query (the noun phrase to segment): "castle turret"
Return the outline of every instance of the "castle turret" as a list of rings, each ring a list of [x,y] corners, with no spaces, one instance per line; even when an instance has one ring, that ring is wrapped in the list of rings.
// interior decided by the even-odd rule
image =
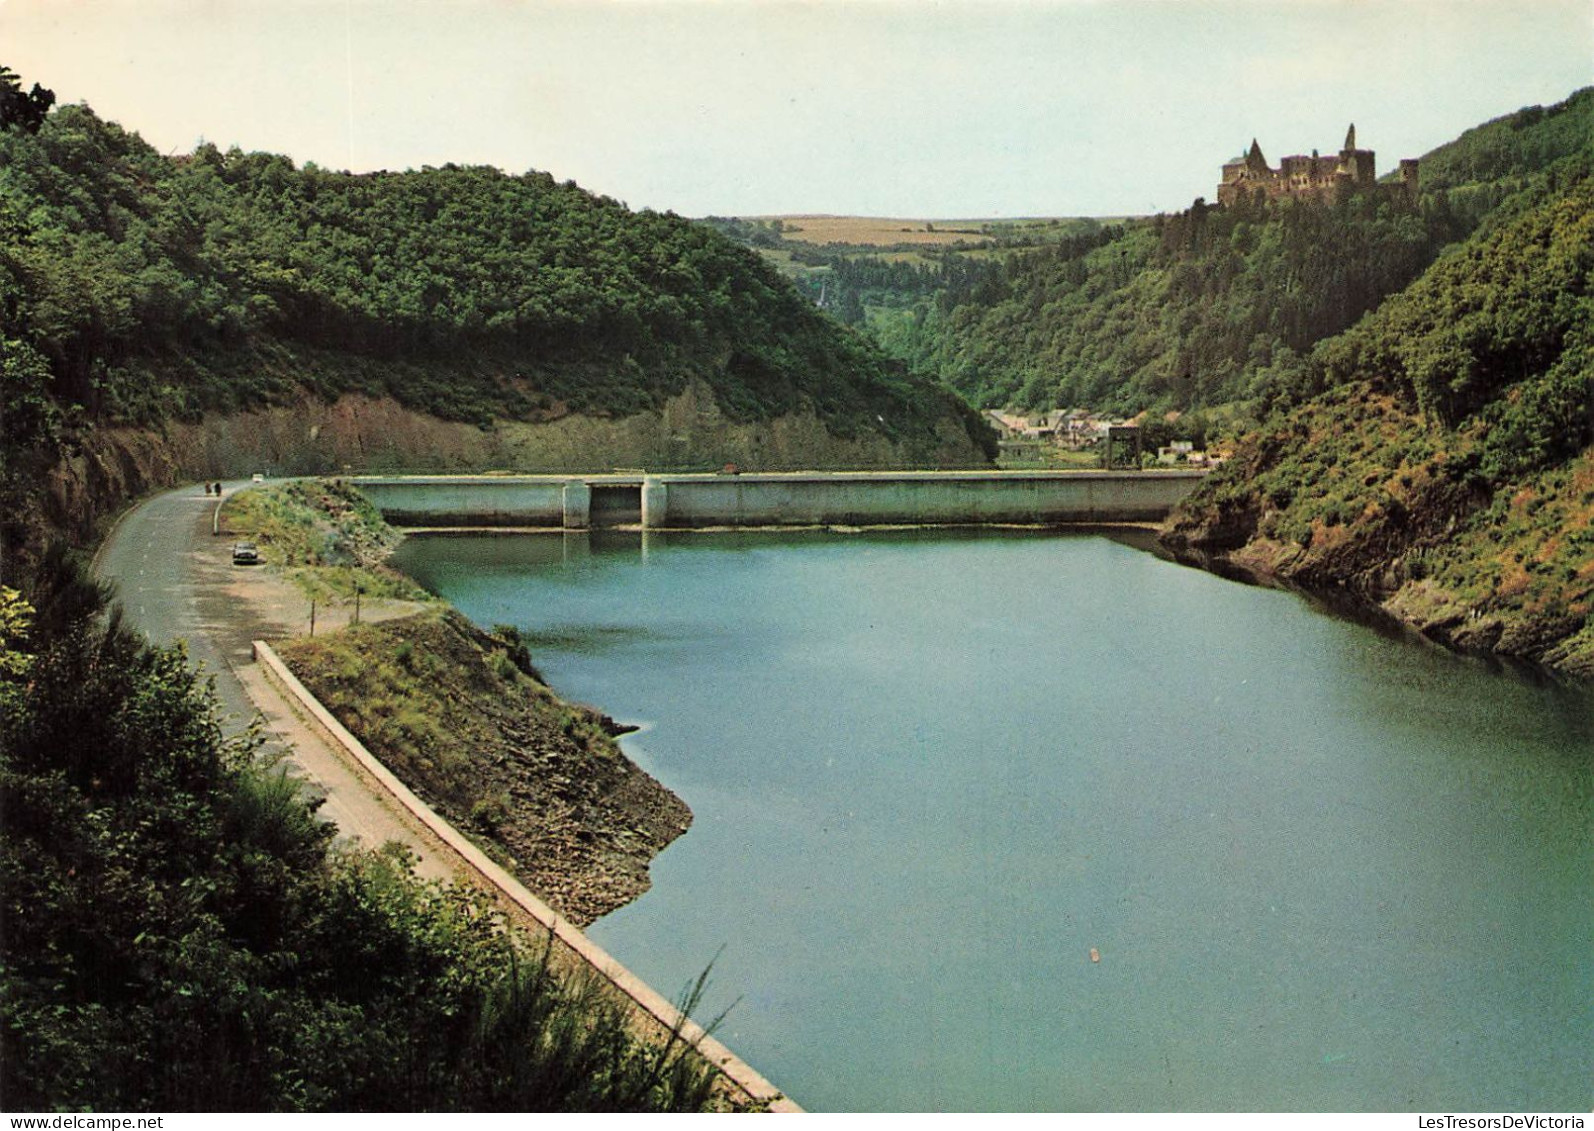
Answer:
[[[1359,150],[1356,145],[1356,133],[1354,123],[1349,126],[1344,146],[1339,155],[1338,167],[1334,176],[1337,193],[1372,186],[1376,180],[1375,156],[1372,150]]]

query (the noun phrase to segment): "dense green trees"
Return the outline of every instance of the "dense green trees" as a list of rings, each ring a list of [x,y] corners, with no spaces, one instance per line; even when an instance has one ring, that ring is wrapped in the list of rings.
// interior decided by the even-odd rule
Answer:
[[[0,1087],[10,1110],[632,1110],[696,1108],[708,1101],[711,1075],[674,1045],[640,1043],[617,1011],[591,988],[552,972],[540,947],[509,932],[482,895],[416,881],[401,855],[328,851],[328,832],[280,770],[258,764],[250,742],[223,740],[211,694],[178,649],[153,649],[98,611],[100,598],[67,569],[28,601],[0,588],[0,907],[6,929],[0,973]]]
[[[1533,177],[1562,159],[1587,150],[1594,135],[1594,88],[1587,88],[1550,107],[1532,106],[1475,127],[1422,158],[1421,179],[1425,192],[1436,194],[1468,229],[1481,221],[1493,208],[1526,186]]]
[[[286,399],[306,387],[328,396],[351,390],[382,394],[445,417],[485,423],[495,415],[548,418],[575,409],[616,416],[655,407],[695,378],[711,385],[729,415],[751,420],[811,409],[840,435],[882,430],[893,440],[927,439],[956,407],[947,396],[824,317],[753,254],[675,215],[636,211],[538,172],[512,177],[488,168],[458,167],[351,177],[273,155],[205,146],[173,160],[81,105],[49,113],[37,131],[0,131],[0,303],[7,337],[47,360],[56,405],[82,404],[97,418],[145,422]]]
[[[1594,532],[1594,164],[1577,155],[1557,162],[1501,205],[1469,240],[1441,256],[1419,279],[1346,333],[1319,343],[1272,414],[1238,445],[1234,458],[1185,501],[1167,537],[1173,548],[1197,555],[1229,554],[1305,587],[1360,593],[1442,640],[1594,674]]]
[[[7,67],[0,65],[0,130],[13,128],[36,133],[55,100],[55,93],[35,83],[30,91],[23,93],[19,77]]]
[[[1404,390],[1436,425],[1454,429],[1474,418],[1487,426],[1483,460],[1491,480],[1542,467],[1575,452],[1587,441],[1594,398],[1594,162],[1564,162],[1516,200],[1505,215],[1342,338],[1325,344],[1315,362],[1325,386],[1355,378],[1370,378]]]
[[[1338,332],[1413,278],[1458,231],[1436,208],[1414,209],[1398,198],[1367,195],[1333,206],[1291,202],[1213,209],[1198,201],[1188,212],[1103,229],[1097,236],[1010,257],[980,287],[921,307],[909,326],[887,328],[882,340],[925,371],[935,372],[976,403],[1046,408],[1079,404],[1128,412],[1146,408],[1194,408],[1246,399],[1266,392],[1320,338]]]

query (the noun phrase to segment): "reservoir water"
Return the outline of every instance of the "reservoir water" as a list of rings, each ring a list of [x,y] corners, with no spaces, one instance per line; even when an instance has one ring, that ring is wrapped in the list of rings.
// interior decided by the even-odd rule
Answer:
[[[735,1001],[718,1035],[803,1105],[816,1110],[1589,1110],[1594,1100],[1594,706],[1590,692],[1512,675],[1318,612],[1297,596],[1229,583],[1104,536],[989,533],[443,536],[408,540],[395,563],[481,624],[517,624],[556,690],[645,728],[624,741],[629,754],[692,806],[694,826],[653,864],[654,890],[593,926],[593,938],[667,995],[714,961],[708,1016]]]

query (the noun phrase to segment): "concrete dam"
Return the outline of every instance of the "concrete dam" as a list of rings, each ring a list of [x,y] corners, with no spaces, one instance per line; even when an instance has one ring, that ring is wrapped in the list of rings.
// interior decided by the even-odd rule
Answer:
[[[392,524],[411,527],[473,526],[579,530],[630,526],[658,530],[780,526],[1051,525],[1159,522],[1196,486],[1205,472],[1157,469],[1141,471],[948,471],[549,475],[358,476],[351,480]]]

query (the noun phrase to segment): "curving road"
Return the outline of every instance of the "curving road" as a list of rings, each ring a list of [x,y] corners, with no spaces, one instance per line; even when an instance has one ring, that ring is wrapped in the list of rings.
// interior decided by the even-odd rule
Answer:
[[[240,654],[235,633],[223,633],[214,620],[213,595],[214,585],[198,586],[198,574],[230,560],[229,546],[210,532],[219,500],[195,486],[168,491],[137,505],[122,516],[95,556],[94,569],[99,578],[113,583],[128,623],[162,646],[185,640],[191,657],[205,672],[217,675],[217,690],[234,731],[255,714],[254,705],[236,678],[224,678],[238,662],[251,663],[247,638]],[[247,480],[224,484],[224,498],[249,484]]]
[[[320,812],[344,835],[374,847],[393,839],[405,844],[419,857],[418,872],[443,879],[453,875],[453,862],[441,856],[386,797],[369,788],[317,732],[302,723],[264,679],[253,658],[252,640],[280,638],[297,630],[298,624],[270,618],[245,593],[252,570],[232,566],[229,539],[212,534],[218,500],[198,485],[166,491],[139,504],[122,516],[95,556],[94,572],[114,585],[127,622],[160,645],[182,640],[202,674],[213,677],[227,735],[242,733],[258,716],[264,724],[265,752],[282,758],[323,802]],[[223,499],[251,485],[246,479],[225,483]]]
[[[275,605],[259,599],[268,586],[266,571],[231,565],[230,540],[212,533],[218,500],[198,485],[167,491],[135,506],[121,518],[95,556],[94,573],[115,585],[128,622],[159,644],[185,640],[191,658],[214,680],[228,734],[240,733],[257,717],[265,723],[266,749],[278,754],[325,799],[320,812],[345,836],[373,846],[396,840],[408,846],[417,858],[416,872],[429,878],[452,879],[461,868],[460,857],[427,834],[385,794],[369,786],[318,732],[301,721],[267,682],[254,659],[251,641],[298,633],[300,601]],[[674,1007],[506,876],[499,889],[524,908],[533,903],[541,910],[533,917],[553,931],[574,954],[636,1003],[640,1017],[650,1016],[667,1029],[677,1023]],[[701,1034],[699,1047],[704,1056],[721,1068],[732,1085],[756,1102],[772,1101],[772,1111],[802,1110],[710,1035]],[[251,485],[245,480],[224,484],[224,498]]]

